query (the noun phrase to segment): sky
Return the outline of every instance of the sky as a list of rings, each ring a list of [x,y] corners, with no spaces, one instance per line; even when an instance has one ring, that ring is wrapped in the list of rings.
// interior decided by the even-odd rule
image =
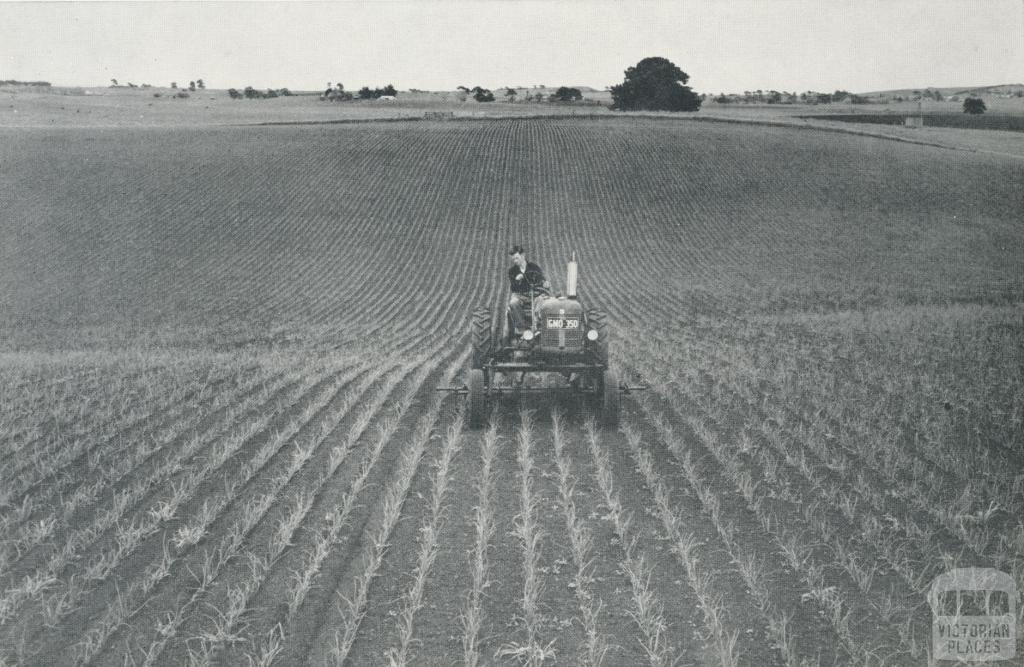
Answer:
[[[451,90],[459,86],[588,86],[599,89],[622,82],[624,69],[649,56],[666,57],[690,75],[689,85],[699,92],[846,90],[860,92],[904,88],[987,85],[1024,82],[1024,0],[685,0],[663,1],[465,0],[369,0],[330,2],[88,2],[0,2],[0,79],[45,80],[57,85],[101,86],[115,79],[161,86],[202,78],[211,89],[247,86],[315,90],[340,81],[349,90],[393,84],[399,89]]]

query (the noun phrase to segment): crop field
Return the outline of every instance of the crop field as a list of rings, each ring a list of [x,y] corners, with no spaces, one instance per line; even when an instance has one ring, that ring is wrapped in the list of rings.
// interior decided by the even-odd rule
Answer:
[[[810,130],[628,118],[534,119],[269,127],[0,129],[0,584],[0,665],[488,665],[925,665],[933,654],[929,583],[952,567],[997,567],[1024,583],[1024,161]],[[465,383],[469,366],[469,315],[475,306],[503,309],[508,246],[520,242],[561,290],[568,256],[579,257],[581,301],[609,314],[613,364],[627,381],[650,386],[625,396],[620,427],[600,427],[586,404],[553,379],[538,379],[549,391],[496,400],[487,427],[470,431],[464,398],[434,388]]]
[[[962,113],[931,113],[923,115],[925,124],[934,127],[947,127],[969,129],[996,130],[1024,132],[1024,117],[1018,114],[996,114],[974,115]],[[902,125],[908,114],[882,113],[860,113],[856,114],[832,114],[806,117],[854,123],[880,124],[887,125]]]

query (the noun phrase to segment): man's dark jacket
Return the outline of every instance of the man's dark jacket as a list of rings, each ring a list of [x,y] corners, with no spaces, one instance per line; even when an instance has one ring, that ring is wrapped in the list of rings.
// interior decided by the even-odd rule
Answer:
[[[511,285],[511,292],[515,293],[526,294],[530,293],[531,285],[536,288],[542,287],[545,279],[541,268],[535,263],[528,261],[522,280],[515,280],[521,272],[518,265],[513,264],[509,270],[509,277]]]

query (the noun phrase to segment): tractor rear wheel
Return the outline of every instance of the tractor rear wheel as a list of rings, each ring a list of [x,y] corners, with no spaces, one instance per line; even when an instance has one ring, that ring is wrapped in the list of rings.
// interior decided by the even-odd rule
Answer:
[[[603,425],[612,427],[616,427],[619,423],[620,401],[620,393],[619,380],[617,374],[610,370],[604,371],[601,385],[601,405],[600,418]]]
[[[470,373],[468,386],[469,408],[469,424],[471,429],[478,429],[482,427],[486,419],[487,407],[487,401],[485,375],[484,371],[480,369],[472,369]]]
[[[609,335],[607,327],[607,321],[605,311],[594,310],[587,313],[587,322],[589,328],[597,331],[598,337],[596,341],[590,342],[590,349],[592,350],[595,361],[607,367],[609,356]]]
[[[481,369],[487,362],[494,350],[492,330],[492,317],[490,308],[478,308],[473,311],[471,325],[472,359],[472,369]]]

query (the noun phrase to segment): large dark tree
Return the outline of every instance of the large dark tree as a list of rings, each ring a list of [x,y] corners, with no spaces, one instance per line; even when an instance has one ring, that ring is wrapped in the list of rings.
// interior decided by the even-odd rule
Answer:
[[[983,99],[974,97],[969,97],[964,100],[963,105],[963,112],[970,114],[983,114],[986,110],[986,105]]]
[[[659,57],[651,57],[641,60],[637,65],[626,69],[624,82],[611,87],[614,110],[626,110],[696,111],[700,108],[701,100],[686,84],[690,77],[669,60]]]

